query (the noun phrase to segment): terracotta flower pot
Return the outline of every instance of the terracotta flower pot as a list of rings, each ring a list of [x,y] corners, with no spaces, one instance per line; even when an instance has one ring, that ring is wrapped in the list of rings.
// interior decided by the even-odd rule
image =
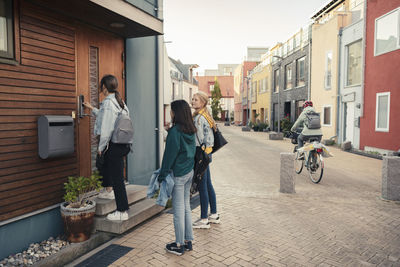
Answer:
[[[96,207],[96,203],[92,200],[88,200],[85,207],[77,208],[68,208],[68,202],[62,203],[60,207],[61,209],[61,214],[63,221],[65,231],[68,241],[75,243],[82,242],[90,238],[94,223],[94,218]]]

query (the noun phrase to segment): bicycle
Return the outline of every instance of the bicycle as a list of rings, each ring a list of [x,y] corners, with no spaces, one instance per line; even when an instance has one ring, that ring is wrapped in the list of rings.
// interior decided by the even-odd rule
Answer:
[[[319,183],[323,177],[324,169],[324,162],[322,154],[323,154],[323,146],[320,142],[318,137],[312,137],[307,141],[309,144],[303,146],[299,152],[297,145],[294,148],[294,153],[296,153],[295,158],[295,170],[297,174],[300,174],[302,171],[305,165],[309,173],[310,180],[314,183]],[[301,133],[297,132],[292,132],[291,137],[291,142],[294,144],[297,144],[297,136]],[[303,157],[300,156],[303,152]]]

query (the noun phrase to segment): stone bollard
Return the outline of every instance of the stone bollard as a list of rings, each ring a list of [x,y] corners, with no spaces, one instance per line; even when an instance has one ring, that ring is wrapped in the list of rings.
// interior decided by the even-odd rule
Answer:
[[[269,135],[269,140],[283,140],[283,134],[282,132],[276,133],[278,132],[270,132]]]
[[[293,153],[280,153],[280,192],[283,193],[295,193],[295,173],[294,164],[295,154]]]
[[[387,200],[391,200],[400,201],[400,157],[384,156],[382,166],[382,198]]]

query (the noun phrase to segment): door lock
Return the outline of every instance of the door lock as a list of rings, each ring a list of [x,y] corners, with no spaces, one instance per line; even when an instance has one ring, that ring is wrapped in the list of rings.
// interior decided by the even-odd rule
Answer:
[[[83,118],[85,116],[90,116],[90,114],[85,114],[84,111],[84,104],[83,106],[84,100],[84,95],[79,95],[78,98],[78,116],[79,118]]]

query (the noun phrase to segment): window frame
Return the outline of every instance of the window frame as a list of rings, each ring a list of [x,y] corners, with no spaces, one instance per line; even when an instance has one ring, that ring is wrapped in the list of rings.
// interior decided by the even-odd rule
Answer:
[[[286,64],[284,68],[284,76],[285,74],[284,79],[285,77],[284,82],[284,90],[288,90],[293,89],[293,62]],[[288,81],[287,77],[288,77],[287,73],[288,67],[290,67],[290,82],[291,86],[289,89],[288,85],[287,81]]]
[[[280,68],[276,69],[275,69],[273,74],[274,76],[274,82],[273,91],[274,93],[278,93],[280,89]],[[277,72],[277,76],[276,74]]]
[[[375,122],[375,131],[378,132],[389,132],[390,118],[390,92],[382,92],[380,93],[376,93],[376,108],[375,113],[376,111]],[[388,95],[387,112],[387,127],[385,128],[379,128],[378,125],[378,121],[379,103],[379,97]]]
[[[329,90],[332,89],[332,72],[333,58],[333,54],[332,50],[330,50],[325,53],[325,69],[324,82],[324,86],[325,90]],[[327,83],[328,77],[328,55],[330,55],[331,64],[330,65],[330,82],[329,86]]]
[[[301,87],[305,86],[306,83],[305,78],[306,77],[305,72],[305,56],[302,57],[297,59],[296,60],[296,72],[295,87]],[[304,83],[303,85],[299,85],[299,67],[298,69],[299,65],[297,64],[301,61],[303,61],[303,77],[302,79]]]
[[[322,108],[322,115],[323,113],[322,120],[322,126],[332,126],[332,105],[323,105]],[[326,124],[325,121],[325,108],[329,108],[330,109],[330,113],[329,124]]]
[[[15,52],[16,51],[14,35],[14,8],[13,1],[9,1],[5,0],[6,16],[6,24],[7,32],[6,36],[7,40],[7,51],[1,51],[0,49],[0,58],[1,62],[5,61],[14,60],[16,59]]]
[[[400,8],[396,8],[379,17],[375,19],[374,30],[374,56],[377,56],[392,52],[393,51],[400,49]],[[377,47],[376,43],[377,37],[377,26],[378,20],[379,20],[393,13],[396,13],[396,11],[398,16],[397,35],[397,39],[396,46],[394,49],[386,51],[379,53],[377,53]]]
[[[362,49],[363,49],[362,45],[363,45],[362,39],[358,40],[346,45],[346,50],[345,48],[346,54],[346,64],[345,81],[346,87],[359,86],[361,85],[362,81],[362,73],[363,57],[363,53]],[[361,54],[360,56],[361,60],[360,69],[361,73],[360,74],[360,81],[359,83],[351,84],[351,85],[348,83],[349,79],[349,62],[350,50],[350,46],[355,44],[357,43],[361,43]]]

